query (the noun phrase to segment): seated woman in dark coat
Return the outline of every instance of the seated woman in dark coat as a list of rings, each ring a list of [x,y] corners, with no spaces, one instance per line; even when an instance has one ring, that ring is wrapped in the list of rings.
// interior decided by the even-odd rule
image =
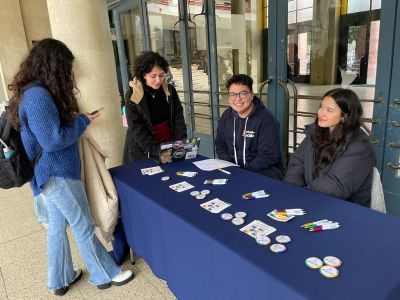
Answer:
[[[371,187],[373,168],[376,162],[375,152],[367,134],[361,127],[362,108],[358,97],[352,90],[339,88],[330,91],[325,94],[318,110],[318,115],[314,123],[305,127],[305,138],[290,159],[287,173],[284,180],[289,183],[299,186],[306,187],[311,190],[327,194],[364,206],[369,207],[371,200]]]

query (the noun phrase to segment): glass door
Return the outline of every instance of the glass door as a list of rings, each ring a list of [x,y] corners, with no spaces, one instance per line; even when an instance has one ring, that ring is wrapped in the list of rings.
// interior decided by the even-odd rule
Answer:
[[[368,128],[372,129],[372,124],[379,121],[373,119],[373,113],[374,105],[382,105],[382,100],[374,98],[377,72],[377,62],[380,26],[380,1],[358,0],[340,1],[341,5],[337,5],[338,1],[334,0],[288,0],[287,37],[287,73],[289,96],[289,132],[287,148],[287,152],[293,152],[297,147],[304,137],[303,133],[304,125],[314,122],[316,112],[323,94],[329,90],[338,87],[349,88],[356,92],[361,100],[364,111],[364,121]]]

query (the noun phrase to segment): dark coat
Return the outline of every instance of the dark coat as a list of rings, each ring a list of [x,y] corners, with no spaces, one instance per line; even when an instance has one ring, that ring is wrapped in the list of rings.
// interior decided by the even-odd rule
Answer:
[[[279,179],[283,178],[283,168],[281,160],[279,129],[279,125],[277,121],[261,102],[259,98],[255,97],[253,99],[254,106],[247,118],[240,118],[236,112],[231,108],[224,111],[218,124],[217,136],[215,141],[216,151],[219,158],[225,160],[236,163],[233,142],[233,134],[235,130],[235,139],[237,163],[243,168]],[[244,152],[246,163],[244,163],[243,154]]]
[[[306,187],[311,190],[323,193],[364,206],[369,207],[371,200],[371,188],[373,168],[376,163],[375,151],[373,146],[369,141],[367,134],[359,128],[353,135],[349,135],[345,144],[334,156],[330,164],[323,168],[317,178],[313,177],[315,151],[310,138],[312,133],[315,129],[315,124],[305,126],[305,132],[306,136],[296,151],[291,156],[287,172],[284,181],[293,184],[297,186]]]
[[[129,83],[133,91],[125,102],[126,115],[128,124],[128,129],[126,135],[123,159],[124,164],[150,157],[159,160],[160,145],[156,143],[153,133],[153,126],[151,122],[149,110],[146,97],[144,95],[143,87],[139,80],[135,79]],[[162,87],[166,95],[169,106],[169,118],[168,122],[172,132],[174,139],[186,139],[187,135],[186,126],[183,114],[183,108],[181,104],[177,93],[174,87],[165,82]]]

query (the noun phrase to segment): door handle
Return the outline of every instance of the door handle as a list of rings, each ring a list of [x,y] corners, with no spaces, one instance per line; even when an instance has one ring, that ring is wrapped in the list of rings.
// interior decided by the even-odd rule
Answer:
[[[393,169],[400,169],[400,164],[394,164],[390,162],[388,164],[387,162],[387,167]]]
[[[396,99],[398,98],[394,99],[393,99],[392,103],[393,101],[393,104],[400,105],[400,99]]]
[[[398,143],[389,143],[389,146],[393,148],[400,148],[400,144]]]
[[[397,121],[392,121],[391,124],[393,127],[400,127],[400,123]]]

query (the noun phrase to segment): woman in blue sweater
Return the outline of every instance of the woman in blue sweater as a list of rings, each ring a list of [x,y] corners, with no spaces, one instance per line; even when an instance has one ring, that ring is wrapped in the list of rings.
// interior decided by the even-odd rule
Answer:
[[[14,127],[20,130],[23,145],[30,160],[34,159],[40,152],[40,156],[34,168],[34,176],[31,182],[31,187],[35,197],[41,197],[47,203],[49,219],[47,245],[48,253],[48,288],[58,295],[63,295],[68,291],[69,285],[77,282],[82,276],[82,270],[73,266],[66,228],[68,223],[71,227],[81,255],[90,274],[90,282],[101,289],[108,288],[111,284],[122,285],[130,281],[134,275],[130,270],[123,271],[116,264],[96,237],[85,192],[80,177],[80,161],[77,141],[88,125],[100,115],[79,114],[77,102],[75,95],[77,90],[72,69],[74,57],[70,50],[62,42],[52,39],[44,39],[32,48],[25,60],[21,63],[20,68],[13,81],[11,88],[14,94],[10,104],[10,110]],[[23,88],[29,84],[31,88]]]

